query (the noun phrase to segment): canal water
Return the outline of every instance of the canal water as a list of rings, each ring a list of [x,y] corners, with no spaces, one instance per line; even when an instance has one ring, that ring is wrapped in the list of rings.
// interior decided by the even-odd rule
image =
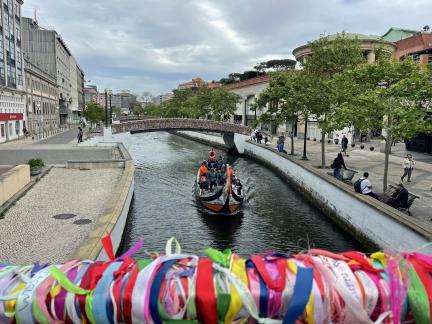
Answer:
[[[311,247],[328,249],[334,251],[343,251],[353,249],[362,249],[355,241],[324,216],[320,211],[310,204],[281,178],[261,164],[246,158],[230,155],[223,151],[219,152],[231,164],[242,181],[246,194],[246,200],[241,213],[231,217],[221,217],[205,214],[195,199],[193,187],[199,162],[206,158],[210,147],[166,132],[135,134],[127,137],[125,144],[136,164],[135,183],[135,194],[123,239],[122,250],[128,249],[140,238],[144,239],[146,251],[164,251],[165,242],[172,236],[176,237],[180,243],[183,251],[203,255],[205,247],[212,247],[222,250],[228,248],[244,256],[255,253],[263,253],[267,251],[290,252],[297,252]]]

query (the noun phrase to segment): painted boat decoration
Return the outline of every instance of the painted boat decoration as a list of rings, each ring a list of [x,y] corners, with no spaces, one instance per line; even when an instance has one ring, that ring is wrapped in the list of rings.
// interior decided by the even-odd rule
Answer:
[[[215,187],[210,190],[208,183],[203,185],[204,180],[199,171],[198,169],[196,180],[196,195],[197,199],[204,208],[211,213],[227,215],[235,214],[239,211],[244,199],[244,191],[240,182],[233,174],[233,168],[227,164],[225,173],[226,177],[226,181],[223,183],[218,183]]]

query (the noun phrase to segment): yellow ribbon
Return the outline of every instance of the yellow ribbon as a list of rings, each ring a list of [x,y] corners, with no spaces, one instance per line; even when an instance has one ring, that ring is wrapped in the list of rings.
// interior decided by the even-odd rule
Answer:
[[[243,307],[243,303],[240,296],[232,283],[230,285],[231,298],[229,307],[225,317],[225,324],[232,323],[236,317]],[[235,258],[232,263],[232,267],[231,272],[238,278],[247,286],[248,284],[248,277],[247,279],[245,260],[239,258]]]

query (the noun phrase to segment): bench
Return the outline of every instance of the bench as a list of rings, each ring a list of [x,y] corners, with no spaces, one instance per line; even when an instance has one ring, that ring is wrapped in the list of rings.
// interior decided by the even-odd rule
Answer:
[[[411,211],[410,213],[410,208],[413,203],[415,199],[420,199],[420,197],[414,194],[410,193],[408,193],[408,195],[407,208],[399,207],[396,209],[410,216],[412,216]],[[387,189],[384,193],[387,197],[392,197],[393,194],[396,190],[398,188],[392,185],[389,185]]]
[[[338,179],[346,183],[352,185],[353,185],[352,180],[355,174],[359,173],[358,172],[354,170],[348,169],[341,169],[340,173],[341,177]],[[332,172],[328,172],[327,174],[333,176],[333,174]]]

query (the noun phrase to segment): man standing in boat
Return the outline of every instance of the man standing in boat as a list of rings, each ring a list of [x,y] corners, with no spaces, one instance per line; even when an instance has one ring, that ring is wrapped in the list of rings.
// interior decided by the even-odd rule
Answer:
[[[212,147],[208,155],[208,165],[211,169],[212,168],[216,167],[216,153]]]

